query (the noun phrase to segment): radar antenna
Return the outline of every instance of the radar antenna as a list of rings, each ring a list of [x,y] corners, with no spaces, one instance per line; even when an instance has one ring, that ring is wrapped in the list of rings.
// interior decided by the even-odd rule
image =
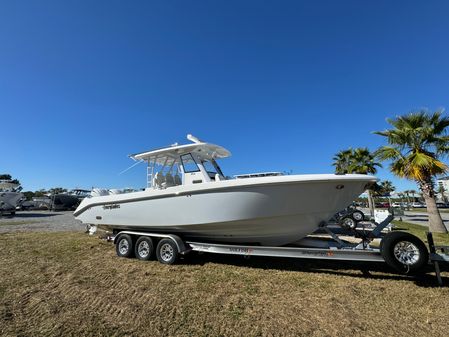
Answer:
[[[203,142],[196,137],[191,134],[188,134],[187,137],[187,139],[193,142],[194,143],[201,143]]]

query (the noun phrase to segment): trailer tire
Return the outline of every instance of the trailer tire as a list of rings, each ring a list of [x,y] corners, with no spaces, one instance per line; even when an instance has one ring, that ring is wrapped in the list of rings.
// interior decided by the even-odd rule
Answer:
[[[135,247],[135,256],[140,260],[147,261],[151,259],[154,253],[154,246],[151,237],[145,236],[140,236],[136,242]]]
[[[380,247],[381,254],[387,264],[399,272],[407,274],[419,273],[429,261],[429,254],[425,245],[420,239],[412,234],[398,231],[399,232],[390,232],[382,239]]]
[[[127,234],[120,234],[116,241],[116,252],[119,257],[124,257],[128,258],[133,257],[134,250],[133,249],[133,241],[131,236]]]
[[[169,265],[173,264],[177,261],[179,254],[178,248],[176,244],[173,240],[169,239],[166,238],[159,241],[158,246],[157,244],[156,254],[158,261],[163,264],[169,264]]]
[[[339,223],[341,227],[349,229],[355,229],[357,226],[357,221],[351,216],[346,216],[342,218]]]
[[[357,222],[363,221],[365,216],[364,217],[364,213],[360,211],[357,210],[353,212],[352,213],[351,215],[353,219]]]

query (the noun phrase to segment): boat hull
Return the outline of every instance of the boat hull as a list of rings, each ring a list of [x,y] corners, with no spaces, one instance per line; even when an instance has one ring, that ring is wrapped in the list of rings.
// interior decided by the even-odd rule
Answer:
[[[76,207],[79,203],[79,199],[75,196],[70,195],[66,194],[57,194],[52,197],[52,209],[56,211],[68,210],[72,210],[76,208]]]
[[[24,198],[24,194],[17,192],[0,192],[0,211],[7,212],[14,212],[19,204]]]
[[[338,211],[344,208],[365,189],[367,183],[372,182],[376,178],[363,176],[358,179],[335,178],[331,179],[301,180],[272,178],[265,183],[255,183],[254,181],[231,183],[224,182],[208,184],[207,188],[192,190],[176,187],[170,192],[145,191],[112,196],[105,196],[85,199],[74,213],[81,222],[95,225],[109,230],[126,229],[179,234],[186,239],[198,239],[208,241],[239,243],[258,243],[264,245],[283,245],[297,241],[316,230],[323,221],[327,221]]]

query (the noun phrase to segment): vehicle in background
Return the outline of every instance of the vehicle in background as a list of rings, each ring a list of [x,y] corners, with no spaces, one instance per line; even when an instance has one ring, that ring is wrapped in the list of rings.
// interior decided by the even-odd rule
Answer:
[[[413,202],[411,206],[414,208],[426,208],[426,204],[419,202]]]
[[[30,209],[39,210],[49,210],[51,209],[52,201],[49,196],[44,196],[40,197],[33,197],[32,202],[34,205],[35,206]]]
[[[358,223],[366,220],[366,216],[365,215],[362,211],[357,209],[353,206],[348,206],[347,208],[341,211],[336,213],[331,219],[341,226],[348,229],[354,229],[356,228]]]
[[[404,202],[393,202],[392,205],[393,208],[407,208],[409,207],[408,203]]]
[[[376,208],[390,208],[390,204],[387,202],[376,202],[375,205]]]

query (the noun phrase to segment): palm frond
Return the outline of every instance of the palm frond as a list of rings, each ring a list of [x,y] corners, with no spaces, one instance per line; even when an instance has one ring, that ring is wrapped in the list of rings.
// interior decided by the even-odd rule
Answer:
[[[387,146],[383,146],[374,152],[374,156],[379,160],[381,161],[396,160],[402,157],[401,151],[396,147]]]
[[[442,174],[448,171],[448,166],[439,160],[440,157],[449,153],[449,136],[446,131],[449,126],[449,116],[444,116],[442,111],[438,111],[431,113],[426,109],[423,109],[390,119],[386,121],[394,128],[373,133],[385,137],[389,145],[379,148],[375,153],[376,158],[381,161],[391,161],[390,170],[396,175],[410,179],[419,180],[428,179],[437,174]]]
[[[408,177],[412,179],[419,180],[424,180],[430,176],[446,173],[448,169],[447,165],[437,159],[432,153],[421,152],[417,152],[409,155],[407,159],[406,173]]]

